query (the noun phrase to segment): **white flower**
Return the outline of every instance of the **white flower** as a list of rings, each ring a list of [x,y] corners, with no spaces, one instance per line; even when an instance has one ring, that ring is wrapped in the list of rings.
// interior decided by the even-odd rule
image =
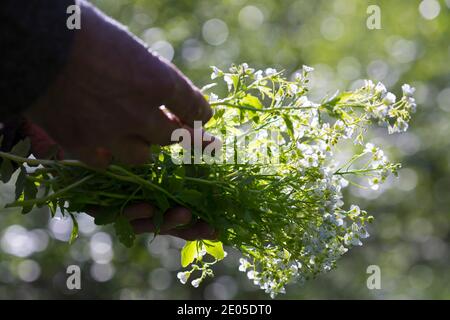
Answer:
[[[367,143],[363,152],[366,153],[375,153],[377,150],[377,148],[371,143]]]
[[[300,72],[296,72],[294,75],[294,79],[295,81],[299,81],[303,80],[303,76]]]
[[[299,91],[299,89],[297,85],[293,84],[289,84],[288,89],[289,93],[292,95],[294,95],[298,93]]]
[[[403,95],[406,97],[412,97],[416,89],[408,84],[403,84],[402,87]]]
[[[364,227],[362,227],[359,229],[359,233],[358,234],[361,239],[364,239],[369,237],[370,235]]]
[[[373,154],[373,160],[376,161],[381,161],[385,158],[383,150],[377,148],[375,152]]]
[[[314,68],[306,65],[303,65],[302,68],[305,73],[308,73],[314,71]]]
[[[337,120],[334,125],[334,126],[336,129],[337,130],[343,130],[345,127],[345,125],[343,121],[341,120]]]
[[[407,97],[406,100],[408,104],[409,104],[411,108],[411,112],[414,113],[416,112],[417,104],[415,103],[415,99],[412,97]]]
[[[364,80],[364,83],[363,88],[371,90],[374,89],[375,85],[374,84],[371,80]]]
[[[202,280],[202,278],[196,278],[198,279],[194,279],[191,283],[193,287],[197,288],[200,284]]]
[[[268,68],[265,70],[265,74],[268,76],[271,76],[277,73],[277,70],[273,68]]]
[[[343,178],[342,178],[340,179],[339,180],[339,186],[340,184],[341,188],[344,188],[348,186],[349,185],[349,181],[347,179]]]
[[[407,131],[408,127],[408,123],[401,118],[398,118],[396,121],[396,125],[399,131],[399,132],[403,132]]]
[[[336,216],[335,222],[336,226],[343,226],[344,222],[343,217],[340,213],[336,213],[335,218]]]
[[[379,106],[378,106],[375,111],[376,111],[375,113],[378,118],[385,118],[388,114],[390,109],[388,105],[384,104],[383,104]]]
[[[351,240],[351,244],[355,246],[362,246],[362,243],[359,238],[355,237],[354,236]]]
[[[380,179],[378,177],[374,177],[376,178],[369,179],[369,185],[370,185],[372,190],[378,190],[380,186]]]
[[[244,272],[252,265],[245,259],[244,258],[240,258],[239,261],[240,262],[239,271]]]
[[[354,126],[349,126],[345,128],[344,132],[344,136],[342,136],[346,139],[350,139],[353,136],[354,132]]]
[[[216,94],[212,93],[209,95],[209,101],[210,103],[218,101],[218,96]]]
[[[346,234],[345,233],[344,240],[345,244],[348,245],[358,246],[362,246],[362,243],[359,238],[357,238],[353,232],[351,232]]]
[[[184,284],[185,284],[189,278],[190,276],[190,272],[178,272],[177,277],[183,285]]]
[[[224,77],[224,80],[227,84],[229,92],[230,91],[231,91],[233,85],[233,81],[231,77],[231,76],[226,74]]]
[[[261,70],[259,70],[255,72],[254,75],[256,80],[261,80],[263,77],[263,71]]]
[[[307,98],[306,96],[302,96],[297,100],[297,104],[302,107],[316,107],[320,105],[315,103],[314,103]],[[315,117],[315,114],[312,114],[313,117]]]
[[[211,79],[215,79],[223,75],[223,72],[221,70],[214,66],[212,66],[213,71],[211,75]]]
[[[290,267],[290,269],[293,274],[297,274],[298,272],[298,266],[294,264],[293,263]]]
[[[381,94],[382,96],[387,93],[387,90],[384,84],[380,82],[379,81],[375,87],[375,91],[377,94]]]
[[[258,272],[254,271],[255,270],[250,270],[251,271],[247,272],[247,275],[248,279],[253,280],[251,279],[256,279],[258,276]]]
[[[389,92],[387,92],[383,100],[383,102],[387,104],[387,105],[391,105],[395,103],[396,101],[396,97],[393,93]]]
[[[349,215],[352,217],[356,217],[360,215],[361,211],[359,207],[360,206],[355,205],[351,205],[349,212]]]

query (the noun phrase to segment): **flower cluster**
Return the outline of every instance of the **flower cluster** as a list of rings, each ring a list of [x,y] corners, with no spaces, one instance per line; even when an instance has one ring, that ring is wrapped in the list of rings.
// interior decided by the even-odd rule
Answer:
[[[371,80],[366,80],[364,85],[361,89],[362,101],[365,103],[369,103],[367,110],[368,114],[382,123],[386,123],[390,134],[398,132],[403,132],[407,130],[411,114],[415,112],[416,108],[416,104],[413,95],[416,89],[407,84],[402,85],[403,97],[398,102],[396,95],[387,91],[386,87],[381,82],[375,85]]]
[[[235,238],[241,241],[238,247],[244,256],[240,261],[239,270],[246,273],[249,279],[272,297],[285,292],[285,285],[292,282],[302,282],[335,267],[336,260],[353,246],[362,246],[362,240],[369,236],[365,225],[373,219],[355,204],[346,210],[342,193],[353,177],[367,177],[371,188],[376,190],[391,172],[395,172],[400,165],[390,162],[382,150],[370,142],[364,143],[367,127],[374,121],[388,127],[389,133],[402,132],[407,129],[411,113],[415,111],[414,89],[408,85],[403,86],[403,97],[398,101],[393,93],[387,91],[383,84],[365,81],[364,86],[352,92],[339,93],[320,104],[310,101],[307,96],[308,74],[314,70],[306,66],[294,77],[294,81],[288,81],[282,77],[280,72],[272,68],[256,71],[245,64],[232,67],[228,73],[213,67],[212,79],[224,78],[228,92],[227,97],[220,99],[214,94],[212,102],[221,118],[215,117],[207,129],[216,134],[233,125],[238,134],[249,134],[255,131],[281,132],[284,139],[274,139],[272,134],[259,134],[255,144],[269,144],[277,141],[276,153],[282,162],[271,170],[254,165],[253,175],[268,173],[272,175],[270,181],[265,183],[257,206],[259,218],[255,220],[263,224],[257,226],[249,243],[244,243],[239,236],[240,229],[236,229]],[[339,142],[348,139],[353,140],[357,150],[346,163],[340,164],[335,160]]]

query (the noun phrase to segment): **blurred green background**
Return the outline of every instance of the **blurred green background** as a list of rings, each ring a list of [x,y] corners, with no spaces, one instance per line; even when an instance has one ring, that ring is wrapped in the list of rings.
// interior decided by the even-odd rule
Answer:
[[[95,0],[97,6],[127,26],[153,49],[174,63],[200,87],[210,82],[210,64],[225,68],[232,63],[246,62],[257,68],[273,67],[286,70],[288,75],[305,64],[315,67],[312,84],[311,98],[341,89],[358,86],[364,77],[383,82],[399,96],[401,83],[408,82],[417,88],[416,97],[419,106],[408,133],[395,136],[374,132],[374,139],[390,150],[390,156],[403,163],[399,179],[391,179],[380,191],[348,189],[347,199],[372,213],[376,218],[370,229],[371,236],[362,247],[354,248],[338,262],[338,268],[303,285],[291,285],[280,298],[296,299],[327,298],[379,299],[408,298],[450,299],[450,15],[450,0],[400,0],[396,1],[330,0],[253,0],[197,0]],[[118,243],[111,229],[96,227],[88,215],[80,217],[81,236],[72,246],[67,243],[72,221],[64,219],[49,220],[49,214],[45,209],[23,216],[16,211],[2,209],[0,213],[0,298],[38,298],[186,299],[193,298],[205,299],[268,298],[265,294],[250,283],[237,269],[239,254],[231,250],[226,260],[215,268],[216,276],[197,289],[179,284],[175,275],[180,269],[179,250],[184,241],[172,237],[159,236],[149,245],[149,236],[142,236],[130,251]],[[66,266],[78,264],[82,271],[82,290],[66,290]],[[368,265],[378,265],[381,270],[381,290],[369,290],[366,285]],[[374,4],[381,8],[381,30],[369,30],[366,25],[368,6]],[[7,202],[13,192],[11,186],[1,185],[0,206]]]

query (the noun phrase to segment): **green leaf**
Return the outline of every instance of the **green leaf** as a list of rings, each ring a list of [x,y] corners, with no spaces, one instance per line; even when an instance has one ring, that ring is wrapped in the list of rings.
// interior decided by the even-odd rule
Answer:
[[[184,178],[186,173],[185,174],[185,170],[184,166],[180,166],[178,167],[174,170],[173,175],[177,177],[178,178],[182,179]]]
[[[160,210],[156,210],[156,211],[154,214],[152,221],[155,227],[155,235],[158,234],[159,234],[161,227],[164,221],[164,212]]]
[[[202,203],[204,197],[203,196],[199,191],[195,190],[191,190],[187,189],[189,190],[182,190],[178,195],[179,199],[180,199],[185,203],[190,204],[196,206],[200,206]]]
[[[26,179],[26,170],[24,167],[20,167],[20,172],[17,178],[15,185],[15,200],[18,200],[22,194],[24,190]]]
[[[150,146],[150,150],[151,154],[158,155],[161,151],[161,146],[153,144]]]
[[[252,95],[249,94],[245,96],[241,101],[244,106],[252,107],[258,109],[262,109],[263,107],[263,105],[259,99],[259,98],[256,97]]]
[[[218,260],[220,260],[224,259],[225,255],[225,251],[224,251],[222,242],[218,241],[203,240],[204,245],[207,253],[209,254]]]
[[[63,198],[59,198],[58,201],[58,206],[60,209],[61,214],[64,216],[65,216],[65,210],[66,212],[65,204],[65,200]]]
[[[124,245],[129,248],[133,246],[134,241],[136,237],[132,227],[130,223],[127,218],[126,219],[123,215],[119,215],[114,223],[114,228],[120,242]]]
[[[2,182],[6,183],[10,180],[12,175],[14,171],[13,165],[9,159],[3,159],[0,169],[1,179]]]
[[[255,124],[258,124],[260,121],[260,117],[258,115],[254,115],[251,119]]]
[[[22,212],[20,213],[24,215],[32,211],[33,207],[33,205],[27,205],[22,207]]]
[[[160,193],[154,193],[153,195],[155,199],[157,205],[161,212],[164,212],[170,208],[170,204],[166,196]]]
[[[24,188],[24,200],[32,200],[36,199],[36,196],[38,191],[37,187],[34,182],[29,180],[25,179]]]
[[[287,115],[283,115],[283,119],[287,127],[289,135],[292,137],[294,136],[294,129],[293,124],[291,120]]]
[[[197,252],[198,248],[197,241],[187,241],[181,252],[181,263],[182,267],[186,267],[192,263],[197,256]]]
[[[51,216],[53,219],[56,213],[57,206],[57,202],[56,200],[52,200],[48,205],[49,209],[50,209]]]
[[[25,179],[24,186],[24,192],[23,190],[24,196],[24,200],[35,200],[38,190],[34,182],[33,182],[29,180]],[[26,214],[30,212],[33,208],[35,204],[33,204],[29,205],[23,206],[22,210],[22,214]]]
[[[235,74],[233,74],[231,75],[230,76],[232,80],[233,86],[233,87],[236,91],[238,89],[239,83],[240,78],[239,75]]]
[[[28,157],[31,147],[31,143],[29,138],[28,137],[25,139],[20,141],[12,148],[10,153],[22,157]]]
[[[172,192],[177,192],[183,189],[184,181],[182,178],[178,177],[174,174],[168,177],[168,190],[170,190]]]
[[[70,238],[69,240],[69,244],[71,244],[75,241],[78,236],[78,234],[79,228],[78,223],[75,217],[71,212],[70,215],[70,216],[72,220],[73,224],[73,225]]]

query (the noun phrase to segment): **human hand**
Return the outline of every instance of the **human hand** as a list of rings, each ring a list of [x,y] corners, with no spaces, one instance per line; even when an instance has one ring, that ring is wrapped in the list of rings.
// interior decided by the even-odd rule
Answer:
[[[165,60],[150,53],[143,43],[111,19],[107,18],[96,9],[85,2],[81,2],[81,29],[77,31],[68,63],[64,69],[46,93],[26,112],[26,116],[46,131],[63,149],[67,157],[74,157],[92,166],[103,168],[110,164],[111,158],[126,164],[143,164],[148,158],[150,144],[166,145],[171,143],[171,132],[183,124],[191,127],[195,119],[206,123],[212,115],[212,111],[200,91],[175,67]],[[171,118],[158,107],[165,105],[178,119]]]
[[[176,207],[170,209],[163,215],[164,219],[160,228],[160,234],[165,234],[175,236],[186,240],[205,239],[213,240],[217,238],[217,234],[214,229],[205,222],[200,219],[191,225],[192,215],[188,209],[181,207]],[[136,234],[151,232],[155,232],[155,226],[153,221],[153,217],[156,211],[155,207],[148,203],[137,203],[129,205],[125,208],[123,214],[130,222]],[[31,150],[34,155],[39,158],[47,155],[52,148],[58,144],[49,137],[44,130],[29,121],[25,121],[23,128],[24,134],[30,138],[31,144]],[[57,152],[57,158],[62,160],[64,156],[63,151],[59,148]],[[93,209],[86,212],[91,215],[96,216],[100,210]],[[190,226],[184,228],[182,226]]]
[[[192,215],[188,209],[181,207],[175,207],[167,210],[164,214],[164,220],[160,228],[159,234],[163,234],[175,236],[189,241],[199,239],[204,239],[213,240],[217,239],[217,234],[214,229],[205,222],[201,220],[196,221],[193,225],[191,225]],[[151,232],[155,232],[156,228],[153,221],[153,217],[157,209],[149,203],[136,203],[125,208],[123,214],[130,222],[136,234]]]

